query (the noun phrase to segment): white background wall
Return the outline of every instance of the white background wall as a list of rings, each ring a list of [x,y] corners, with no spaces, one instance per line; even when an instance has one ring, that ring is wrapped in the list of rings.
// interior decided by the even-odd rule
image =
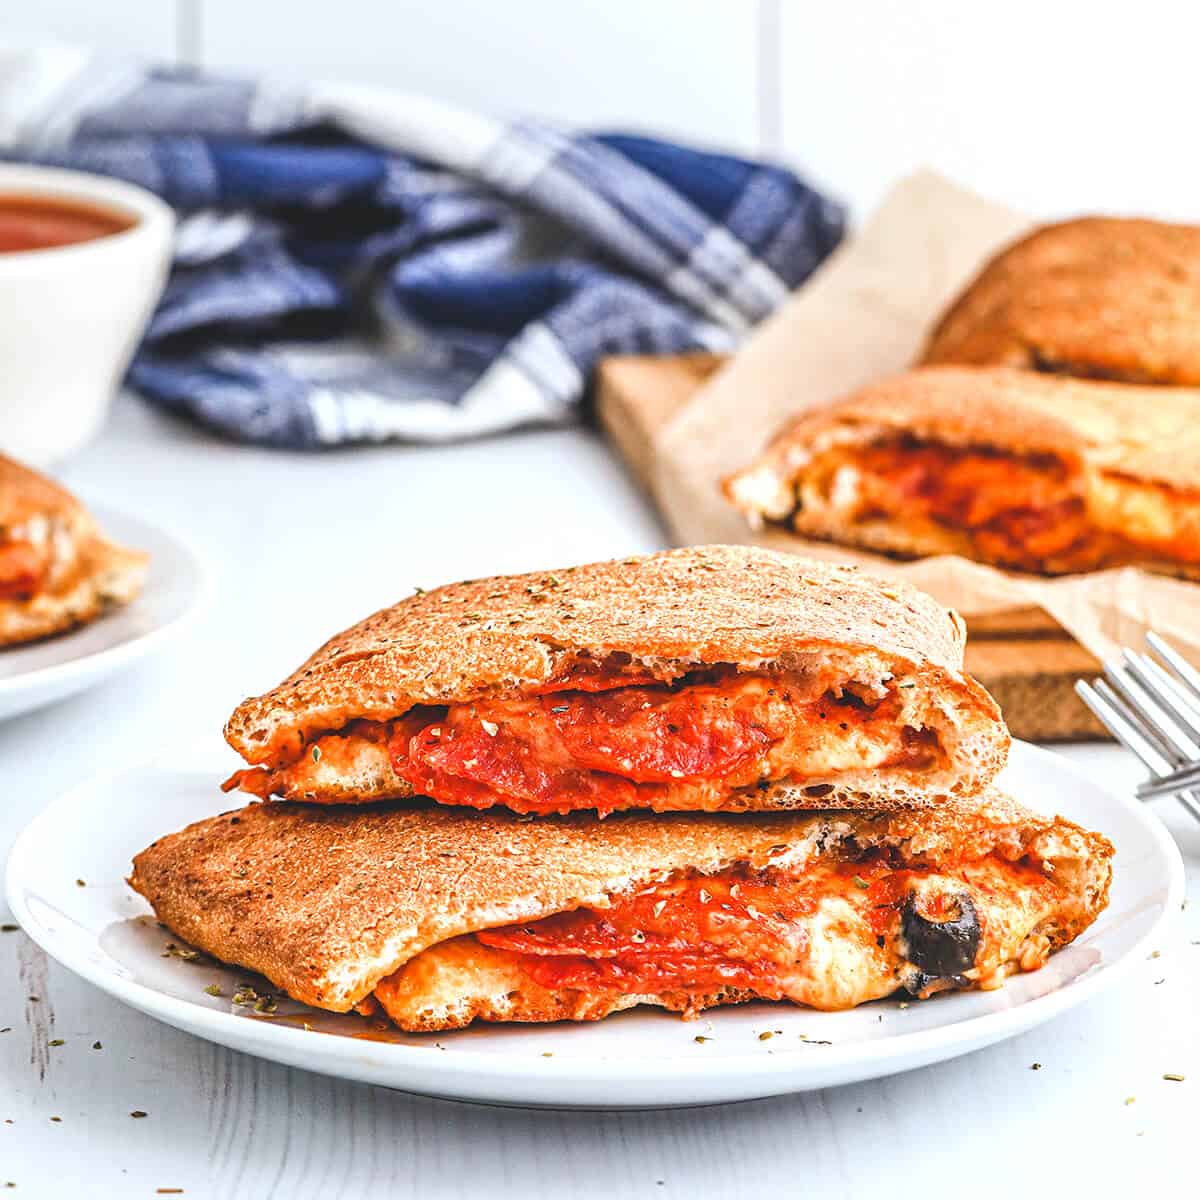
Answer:
[[[1081,210],[1142,211],[1200,221],[1200,178],[1196,131],[1200,7],[1181,0],[1115,4],[1100,0],[939,0],[816,2],[804,0],[270,0],[25,0],[18,20],[11,0],[0,33],[44,34],[108,51],[295,77],[340,76],[425,91],[493,110],[539,113],[586,125],[643,128],[781,158],[835,189],[862,215],[899,174],[928,163],[997,198],[1046,216]]]

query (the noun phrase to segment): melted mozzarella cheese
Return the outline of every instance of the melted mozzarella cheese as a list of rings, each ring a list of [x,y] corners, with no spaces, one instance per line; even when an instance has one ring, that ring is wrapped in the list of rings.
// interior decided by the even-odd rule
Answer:
[[[899,959],[893,942],[879,947],[862,911],[844,896],[829,896],[822,899],[816,912],[798,923],[801,927],[807,950],[782,977],[786,999],[822,1010],[842,1010],[890,994],[898,985],[897,973]]]
[[[731,680],[729,703],[747,711],[769,739],[761,752],[710,778],[685,778],[638,784],[636,793],[628,788],[614,807],[649,807],[659,811],[682,810],[714,811],[730,805],[732,794],[765,781],[811,785],[837,782],[841,776],[891,768],[918,771],[940,765],[945,757],[932,731],[915,740],[911,735],[934,716],[929,699],[909,689],[889,695],[884,688],[873,689],[872,709],[821,695],[821,687],[837,689],[847,681],[743,676]],[[274,770],[254,769],[238,773],[230,783],[259,796],[278,795],[288,799],[339,802],[408,796],[418,789],[446,802],[474,803],[452,795],[443,797],[420,772],[411,772],[407,781],[394,768],[384,736],[366,737],[353,727],[321,737],[295,762]],[[463,707],[464,711],[489,718],[475,722],[494,736],[498,728],[521,742],[529,759],[545,766],[573,767],[561,738],[537,700],[513,700]],[[521,797],[498,795],[495,800],[521,810]],[[567,800],[562,811],[590,805]],[[620,761],[607,768],[620,778]]]
[[[821,861],[805,873],[804,880],[820,896],[816,905],[791,917],[781,945],[777,922],[769,947],[755,924],[725,919],[724,927],[709,927],[722,949],[748,961],[770,960],[773,974],[766,992],[820,1010],[842,1010],[889,995],[903,986],[913,969],[904,957],[899,906],[893,906],[885,921],[873,920],[879,897],[865,881],[837,862]],[[427,949],[377,986],[374,996],[393,1021],[408,1029],[426,1028],[431,1017],[496,1020],[592,1019],[638,1003],[659,1004],[693,1013],[704,1006],[666,988],[649,996],[543,986],[522,970],[522,953],[481,944],[473,935],[464,935]],[[1027,864],[1016,865],[995,856],[964,865],[950,873],[902,872],[926,891],[939,889],[956,896],[966,889],[979,918],[981,940],[974,967],[964,973],[966,983],[985,988],[998,986],[1008,973],[1038,969],[1044,963],[1050,943],[1038,928],[1061,908],[1063,900],[1059,887]],[[679,891],[679,883],[668,881],[639,894],[670,895]]]
[[[1158,484],[1141,482],[1113,474],[1096,474],[1091,481],[1088,500],[1091,515],[1098,526],[1129,541],[1143,544],[1169,557],[1178,557],[1186,561],[1200,560],[1200,502],[1194,497]]]

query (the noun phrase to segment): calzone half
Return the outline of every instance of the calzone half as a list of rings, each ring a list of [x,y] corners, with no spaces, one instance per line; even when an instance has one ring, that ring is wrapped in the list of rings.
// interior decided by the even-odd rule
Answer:
[[[775,437],[760,458],[725,482],[726,495],[754,525],[777,523],[805,536],[905,557],[954,554],[1013,570],[1055,575],[1128,565],[1200,579],[1200,391],[1070,379],[1005,368],[940,366],[916,369],[875,383],[828,405],[807,409]]]
[[[593,1020],[636,1005],[657,1005],[690,1015],[712,1006],[759,999],[839,1010],[899,992],[923,999],[945,990],[998,987],[1012,972],[1036,970],[1091,923],[1107,902],[1112,845],[1065,820],[1036,816],[996,792],[974,801],[894,813],[673,814],[625,813],[601,820],[587,813],[527,820],[503,809],[480,812],[435,805],[328,806],[256,803],[165,836],[136,857],[130,882],[173,933],[219,959],[259,972],[295,1000],[335,1012],[381,1013],[406,1031],[444,1030],[484,1021]]]
[[[992,699],[962,668],[964,629],[960,618],[923,593],[848,569],[746,547],[709,546],[525,575],[470,581],[411,596],[336,636],[272,691],[241,703],[227,724],[226,738],[250,765],[226,783],[258,796],[324,803],[353,803],[423,795],[443,803],[537,814],[635,809],[728,811],[803,808],[920,806],[981,791],[1004,763],[1010,739]]]

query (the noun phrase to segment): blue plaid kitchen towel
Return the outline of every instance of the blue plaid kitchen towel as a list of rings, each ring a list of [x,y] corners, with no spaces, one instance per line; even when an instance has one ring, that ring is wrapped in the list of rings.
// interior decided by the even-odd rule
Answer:
[[[439,441],[576,419],[594,362],[603,354],[727,350],[812,272],[837,244],[844,228],[842,208],[781,168],[629,134],[571,132],[540,121],[506,122],[392,90],[327,83],[302,88],[189,71],[154,69],[59,48],[0,54],[0,158],[53,164],[122,177],[162,195],[180,214],[171,278],[130,371],[131,384],[153,402],[241,439],[295,449],[391,439]]]

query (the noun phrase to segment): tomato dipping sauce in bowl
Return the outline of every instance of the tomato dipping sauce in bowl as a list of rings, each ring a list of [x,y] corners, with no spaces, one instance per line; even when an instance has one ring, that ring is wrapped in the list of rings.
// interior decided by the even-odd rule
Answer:
[[[123,232],[136,224],[136,217],[129,213],[85,203],[41,195],[0,194],[0,253],[24,252],[85,242]]]
[[[170,261],[174,219],[170,208],[153,194],[122,181],[54,168],[0,163],[0,391],[0,452],[43,467],[82,447],[98,431],[161,292]]]

